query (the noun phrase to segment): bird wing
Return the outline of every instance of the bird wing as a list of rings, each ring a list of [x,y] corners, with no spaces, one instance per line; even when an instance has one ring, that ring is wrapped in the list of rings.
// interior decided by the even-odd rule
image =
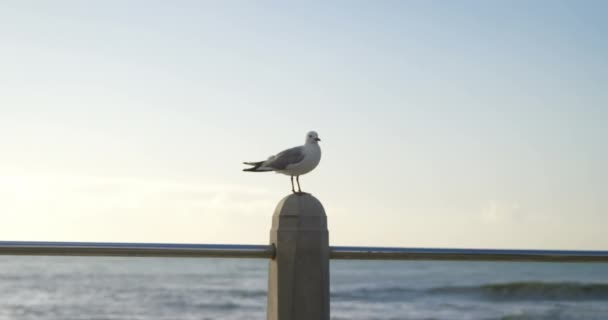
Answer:
[[[300,146],[285,150],[267,160],[264,166],[269,167],[276,170],[284,170],[290,165],[296,164],[300,162],[304,159],[305,155],[304,156],[303,148]]]

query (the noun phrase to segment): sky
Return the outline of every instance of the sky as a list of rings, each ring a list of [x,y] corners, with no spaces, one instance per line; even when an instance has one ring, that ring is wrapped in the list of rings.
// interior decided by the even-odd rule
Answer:
[[[155,242],[268,244],[271,216],[278,201],[291,192],[289,177],[272,173],[256,174],[242,172],[242,161],[261,160],[286,148],[302,144],[309,129],[319,133],[323,155],[319,168],[300,178],[302,189],[315,195],[325,206],[332,245],[468,248],[573,249],[608,250],[608,22],[606,1],[282,1],[16,1],[0,1],[0,240]]]

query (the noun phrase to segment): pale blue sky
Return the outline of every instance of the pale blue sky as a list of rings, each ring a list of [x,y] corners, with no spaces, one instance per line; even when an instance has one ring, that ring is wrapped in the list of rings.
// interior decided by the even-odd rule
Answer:
[[[303,188],[322,200],[329,217],[331,242],[336,245],[596,249],[608,249],[608,171],[608,39],[608,4],[604,1],[354,1],[288,3],[267,1],[4,1],[0,3],[0,232],[2,240],[135,241],[227,243],[267,243],[273,206],[291,190],[288,176],[242,173],[242,161],[262,159],[287,147],[302,143],[307,130],[319,131],[324,158],[316,171],[301,178]]]

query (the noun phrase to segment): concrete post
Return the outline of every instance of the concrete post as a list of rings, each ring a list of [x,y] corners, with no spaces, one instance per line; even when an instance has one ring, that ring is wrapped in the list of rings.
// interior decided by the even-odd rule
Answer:
[[[276,246],[276,256],[269,264],[267,320],[329,320],[330,311],[329,298],[329,254],[328,233],[326,215],[322,204],[315,198],[308,194],[292,194],[282,199],[275,209],[270,236],[270,242]]]

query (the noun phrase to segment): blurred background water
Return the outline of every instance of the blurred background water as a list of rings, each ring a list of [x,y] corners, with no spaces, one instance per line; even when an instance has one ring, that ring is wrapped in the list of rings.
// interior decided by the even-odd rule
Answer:
[[[254,259],[194,259],[79,257],[34,257],[0,256],[0,320],[109,319],[157,320],[182,319],[265,319],[267,275],[267,261]],[[608,264],[459,262],[388,261],[331,261],[331,319],[608,319]]]

